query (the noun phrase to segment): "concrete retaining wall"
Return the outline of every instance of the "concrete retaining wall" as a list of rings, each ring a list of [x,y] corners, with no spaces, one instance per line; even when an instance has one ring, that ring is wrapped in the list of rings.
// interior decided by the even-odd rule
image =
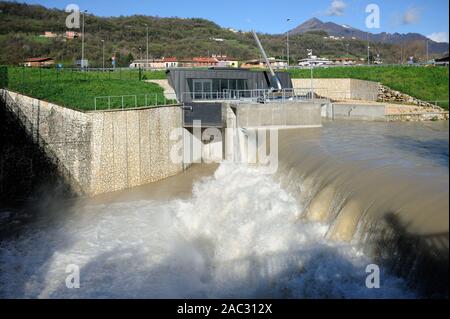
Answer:
[[[85,113],[72,110],[15,93],[2,90],[1,95],[6,101],[9,109],[16,114],[28,132],[54,162],[75,193],[82,195],[92,196],[103,193],[121,190],[153,182],[177,174],[183,170],[182,164],[173,164],[170,158],[170,149],[177,141],[170,141],[169,135],[173,128],[182,128],[182,111],[178,106],[118,111]]]
[[[172,176],[182,171],[182,164],[173,164],[170,158],[170,152],[176,141],[170,141],[170,134],[173,129],[182,127],[180,107],[162,107],[138,110],[91,113],[92,123],[92,138],[91,149],[92,153],[91,170],[91,194],[97,194],[120,190],[146,184]]]
[[[357,104],[335,103],[331,103],[326,106],[326,114],[333,116],[330,118],[338,120],[342,119],[353,120],[381,121],[386,121],[385,110],[385,105],[375,104]]]
[[[292,127],[322,127],[321,112],[322,103],[302,102],[290,102],[288,103],[278,103],[260,104],[256,103],[246,104],[231,104],[230,106],[236,109],[237,125],[244,128],[267,127],[283,127],[287,126]]]
[[[377,82],[366,81],[346,78],[348,79],[313,79],[313,88],[315,93],[322,97],[337,100],[346,100],[350,99],[370,101],[376,101],[378,97],[380,84]],[[311,87],[311,79],[292,79],[293,87],[297,89],[305,89],[309,90]]]

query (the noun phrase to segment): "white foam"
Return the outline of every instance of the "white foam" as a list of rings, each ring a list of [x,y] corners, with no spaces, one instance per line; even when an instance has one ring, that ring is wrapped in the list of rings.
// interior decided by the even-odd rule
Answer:
[[[365,287],[365,266],[371,262],[354,247],[325,241],[324,236],[329,227],[316,223],[304,223],[298,219],[301,211],[294,198],[287,193],[269,176],[259,174],[258,169],[232,164],[222,164],[213,177],[195,184],[192,198],[188,200],[127,202],[78,208],[73,213],[61,212],[64,218],[52,223],[42,223],[14,241],[3,242],[0,248],[0,293],[3,297],[76,298],[82,297],[93,298],[208,298],[212,297],[341,298],[354,298],[412,297],[401,280],[382,274],[382,289],[370,290]],[[65,267],[70,264],[78,264],[81,269],[81,288],[72,290],[65,287]]]

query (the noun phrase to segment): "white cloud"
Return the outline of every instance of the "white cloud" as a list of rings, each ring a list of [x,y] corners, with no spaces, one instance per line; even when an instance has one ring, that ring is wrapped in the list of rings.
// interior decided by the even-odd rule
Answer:
[[[341,0],[333,0],[331,3],[330,7],[327,9],[326,14],[326,15],[331,16],[343,16],[344,14],[345,9],[347,6],[345,2]]]
[[[405,12],[403,15],[402,20],[402,24],[407,25],[409,25],[414,24],[419,22],[421,18],[421,11],[419,8],[415,7],[409,7]]]
[[[436,42],[449,42],[449,36],[448,32],[435,32],[427,36],[430,39]]]

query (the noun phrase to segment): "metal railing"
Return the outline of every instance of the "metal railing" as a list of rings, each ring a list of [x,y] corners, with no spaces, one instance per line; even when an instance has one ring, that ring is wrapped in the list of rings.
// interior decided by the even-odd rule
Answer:
[[[247,102],[270,103],[281,103],[289,101],[312,100],[316,98],[314,92],[310,89],[286,89],[280,90],[258,89],[253,90],[226,90],[219,92],[186,92],[182,93],[181,100],[182,103],[188,102],[205,101],[236,101]]]
[[[100,96],[94,98],[94,110],[104,110],[133,108],[148,107],[152,107],[168,105],[178,104],[178,100],[175,94],[171,93],[151,93],[147,94],[130,95],[110,96]]]

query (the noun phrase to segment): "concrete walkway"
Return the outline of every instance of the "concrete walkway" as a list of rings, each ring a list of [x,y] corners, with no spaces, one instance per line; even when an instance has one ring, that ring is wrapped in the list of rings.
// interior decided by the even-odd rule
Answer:
[[[149,83],[153,83],[158,85],[164,89],[164,94],[167,100],[168,99],[175,99],[176,95],[176,94],[173,88],[169,85],[168,80],[146,80],[145,82]]]

